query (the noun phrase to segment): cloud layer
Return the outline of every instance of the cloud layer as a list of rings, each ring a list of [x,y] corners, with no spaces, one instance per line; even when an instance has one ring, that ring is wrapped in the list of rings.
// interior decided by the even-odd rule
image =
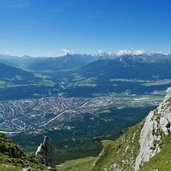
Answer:
[[[141,55],[145,53],[145,51],[143,50],[137,49],[139,50],[129,50],[123,49],[125,50],[119,50],[116,54],[117,56],[128,55]]]

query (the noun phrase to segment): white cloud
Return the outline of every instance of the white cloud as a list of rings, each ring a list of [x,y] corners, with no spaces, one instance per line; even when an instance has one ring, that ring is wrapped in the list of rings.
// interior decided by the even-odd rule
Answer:
[[[137,50],[133,51],[133,54],[136,55],[141,55],[145,53],[145,51],[143,50]]]
[[[104,52],[102,50],[98,50],[97,53],[97,55],[100,55]]]
[[[24,54],[22,52],[14,51],[4,50],[6,51],[2,51],[0,54],[10,56],[15,56],[22,57]]]
[[[67,49],[61,49],[62,55],[72,54],[75,53],[71,50]]]
[[[163,55],[170,55],[171,53],[170,51],[165,51],[167,52],[161,51],[151,51],[150,54],[154,54]]]
[[[100,50],[98,50],[96,54],[96,55],[101,56],[106,56],[104,55],[109,56],[114,54],[114,52],[108,51],[107,52]]]
[[[119,56],[120,56],[128,54],[131,54],[131,51],[127,50],[120,50],[115,54]]]
[[[46,52],[45,56],[50,57],[55,57],[57,54],[53,51],[49,50],[51,51]]]
[[[137,49],[139,50],[129,50],[125,49],[123,50],[119,50],[116,54],[117,56],[130,55],[140,55],[145,53],[145,51],[143,50]]]

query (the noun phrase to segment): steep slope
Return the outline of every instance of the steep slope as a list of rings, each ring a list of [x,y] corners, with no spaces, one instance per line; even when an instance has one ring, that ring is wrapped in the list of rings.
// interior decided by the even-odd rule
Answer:
[[[0,63],[0,100],[15,99],[31,98],[39,96],[40,97],[42,97],[42,95],[49,95],[50,93],[50,91],[56,91],[56,89],[52,89],[55,83],[50,80],[49,78],[42,74],[33,73],[28,71],[17,68],[4,64]]]
[[[9,139],[3,134],[0,134],[0,170],[3,171],[20,171],[25,168],[25,170],[31,170],[33,171],[46,170],[44,171],[48,170],[45,166],[40,163],[36,158],[28,154],[21,149]]]
[[[170,163],[171,159],[171,135],[169,134],[165,139],[164,138],[162,142],[161,146],[162,144],[162,149],[160,153],[156,154],[154,157],[149,160],[149,162],[144,163],[144,164],[140,169],[140,171],[153,171],[151,170],[158,171],[170,171],[171,169],[171,161]]]
[[[35,76],[31,73],[17,68],[13,67],[0,63],[0,80],[11,82],[20,82],[24,83],[25,81],[25,83],[30,81],[31,82],[36,81],[36,80]]]
[[[93,171],[111,170],[118,171],[135,171],[139,170],[146,171],[150,171],[153,169],[166,171],[170,171],[171,165],[170,160],[171,162],[171,155],[169,154],[171,147],[170,140],[171,142],[170,128],[171,124],[171,89],[167,89],[167,94],[164,100],[157,109],[149,113],[149,114],[144,121],[130,129],[127,133],[115,141],[108,144],[103,150],[97,159],[94,163],[92,167]]]
[[[134,165],[136,158],[137,154],[138,156],[139,144],[138,142],[143,123],[141,123],[132,128],[125,134],[121,137],[115,141],[111,142],[106,146],[104,144],[104,148],[101,153],[97,159],[94,163],[91,170],[96,171],[104,171],[105,169],[110,171],[114,170],[115,171],[134,171]]]

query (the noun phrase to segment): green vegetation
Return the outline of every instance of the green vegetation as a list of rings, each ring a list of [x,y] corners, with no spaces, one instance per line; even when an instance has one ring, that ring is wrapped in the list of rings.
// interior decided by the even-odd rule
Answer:
[[[114,79],[110,79],[111,82],[115,81],[116,82],[136,82],[140,83],[149,82],[148,80],[144,80],[132,79],[120,78],[116,78]]]
[[[86,157],[88,158],[84,158],[75,160],[71,160],[66,162],[62,164],[57,166],[57,170],[60,171],[90,171],[91,167],[92,167],[93,163],[95,160],[95,158],[91,157]]]
[[[100,110],[94,113],[97,115],[107,114],[111,113],[111,110],[107,109],[103,109],[105,110]]]
[[[6,131],[10,132],[11,130],[8,128],[0,128],[0,131]]]
[[[104,148],[111,144],[112,143],[114,142],[111,140],[102,140],[101,142],[103,146],[103,148]]]
[[[144,83],[141,85],[148,86],[157,86],[164,85],[171,84],[171,80],[169,79],[162,79],[164,80],[159,80],[149,81],[145,83]]]
[[[74,83],[74,87],[75,86],[78,87],[76,86],[81,87],[96,87],[96,84],[90,83],[81,83],[77,84],[75,85]]]
[[[0,80],[0,88],[3,88],[5,84],[5,81]]]
[[[11,67],[7,66],[3,66],[1,69],[3,74],[0,75],[0,100],[14,99],[33,98],[39,98],[43,96],[57,95],[77,97],[90,97],[99,95],[110,94],[114,93],[117,95],[123,94],[128,96],[132,94],[141,95],[145,94],[150,95],[157,91],[158,92],[167,89],[168,86],[171,86],[171,81],[168,76],[160,78],[147,78],[147,74],[140,77],[137,72],[134,76],[136,78],[130,78],[128,74],[123,77],[123,75],[128,73],[122,71],[126,68],[119,67],[122,72],[122,75],[118,75],[118,72],[115,72],[115,68],[111,66],[113,71],[110,71],[111,68],[107,66],[112,65],[110,59],[106,67],[105,63],[98,62],[103,66],[96,71],[96,67],[92,67],[90,71],[87,71],[87,68],[83,68],[76,70],[65,71],[55,72],[56,71],[46,72],[45,70],[36,72],[32,71],[26,71]],[[93,66],[98,64],[94,63]]]
[[[161,152],[160,152],[154,156],[154,157],[150,159],[150,161],[145,163],[140,169],[140,171],[144,171],[155,170],[155,169],[161,171],[170,171],[171,169],[171,134],[170,134],[167,136],[162,140],[162,144],[160,145],[162,149],[161,148]]]
[[[112,93],[129,95],[134,94],[138,95],[151,94],[155,91],[165,91],[171,84],[171,70],[170,72],[171,61],[168,57],[164,58],[162,57],[136,58],[138,59],[128,57],[112,59],[97,60],[97,58],[92,56],[68,55],[62,58],[26,58],[14,59],[10,58],[6,61],[9,65],[9,62],[13,61],[15,67],[8,66],[8,65],[0,64],[0,100],[32,98],[41,98],[42,96],[59,95],[73,97],[90,97],[100,95],[112,94]],[[15,68],[16,66],[23,68],[21,69]],[[22,69],[28,69],[26,71]]]
[[[106,169],[121,170],[119,169],[132,171],[134,170],[133,168],[137,154],[138,154],[139,146],[139,141],[138,143],[140,133],[143,123],[141,123],[129,129],[127,133],[126,133],[122,136],[116,140],[112,142],[108,142],[106,146],[106,143],[102,152],[96,161],[94,166],[92,169],[92,171],[103,171],[106,167]]]
[[[71,84],[70,82],[67,87],[96,87],[97,86],[95,82],[96,79],[92,77],[88,78],[79,76],[79,75],[75,76],[74,75],[72,82],[71,80]]]
[[[15,166],[5,165],[0,165],[0,171],[21,171],[22,169],[23,168]]]
[[[111,170],[115,170],[134,171],[134,165],[139,149],[139,144],[138,139],[139,141],[140,132],[143,126],[143,122],[142,122],[131,128],[122,136],[116,140],[115,141],[107,140],[102,141],[103,147],[103,149],[101,153],[98,158],[88,158],[69,161],[66,162],[58,167],[59,171],[91,171],[98,171]],[[167,136],[161,136],[163,137],[160,143],[161,152],[157,154],[142,166],[139,171],[150,171],[154,170],[163,171],[170,171],[171,165],[171,133]]]
[[[132,126],[144,119],[148,112],[156,107],[144,107],[132,108],[128,107],[130,108],[118,109],[115,108],[102,110],[94,113],[86,113],[81,115],[81,116],[66,122],[61,123],[57,123],[51,126],[56,127],[57,125],[62,124],[61,126],[66,129],[58,130],[46,131],[45,129],[44,133],[38,134],[19,134],[13,137],[14,142],[20,145],[28,151],[35,151],[37,146],[42,142],[44,134],[52,138],[57,149],[58,157],[58,163],[62,163],[69,160],[87,157],[91,156],[94,157],[98,156],[101,151],[103,147],[102,146],[101,141],[105,139],[112,140],[116,139],[120,136],[127,131],[128,127]],[[71,129],[67,129],[68,127]]]
[[[21,171],[21,168],[30,167],[31,167],[33,171],[45,170],[46,171],[48,169],[38,161],[39,160],[29,154],[28,154],[23,150],[21,149],[9,139],[3,134],[0,134],[0,170],[5,171]]]

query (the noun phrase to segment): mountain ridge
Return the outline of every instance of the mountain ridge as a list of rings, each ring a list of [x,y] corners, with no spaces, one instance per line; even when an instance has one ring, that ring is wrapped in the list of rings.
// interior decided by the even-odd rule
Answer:
[[[170,137],[171,109],[171,88],[169,88],[165,97],[163,101],[155,110],[151,111],[144,121],[129,129],[129,131],[118,139],[110,143],[105,147],[97,159],[94,163],[91,170],[94,171],[100,171],[105,170],[112,171],[137,171],[141,170],[150,171],[154,169],[159,170],[168,171],[171,165],[170,163],[171,157],[168,155],[167,161],[162,160],[164,155],[164,158],[166,153],[165,148],[171,147],[171,145],[167,142],[170,142]],[[152,158],[157,158],[158,163],[156,165]]]
[[[21,84],[31,82],[36,81],[39,79],[35,78],[34,74],[33,74],[30,72],[14,67],[1,63],[0,64],[0,80],[3,81],[7,81],[8,83],[13,82],[17,82]]]

